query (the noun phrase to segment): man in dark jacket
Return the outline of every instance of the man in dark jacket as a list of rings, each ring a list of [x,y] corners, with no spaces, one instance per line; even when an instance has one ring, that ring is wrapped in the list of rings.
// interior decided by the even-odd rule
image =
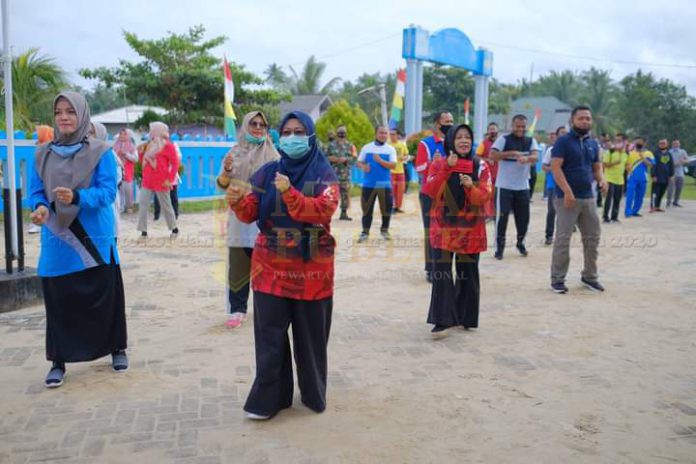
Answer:
[[[673,159],[669,150],[669,142],[665,139],[661,139],[658,143],[659,150],[655,153],[655,162],[651,169],[652,184],[651,197],[651,208],[650,212],[665,212],[660,208],[662,199],[675,172]]]

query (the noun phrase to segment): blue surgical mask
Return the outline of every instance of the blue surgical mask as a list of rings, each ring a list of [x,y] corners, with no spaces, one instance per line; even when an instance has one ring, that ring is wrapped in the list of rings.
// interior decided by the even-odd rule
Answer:
[[[301,158],[307,154],[310,148],[309,145],[309,136],[290,135],[288,136],[280,137],[279,144],[279,149],[293,159],[297,159]]]
[[[262,136],[258,137],[252,135],[248,133],[245,133],[245,140],[250,143],[255,145],[259,145],[263,144],[266,139],[266,136]]]

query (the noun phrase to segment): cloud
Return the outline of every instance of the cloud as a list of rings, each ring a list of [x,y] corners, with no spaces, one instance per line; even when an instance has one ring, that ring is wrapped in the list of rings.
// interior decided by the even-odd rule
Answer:
[[[158,38],[170,31],[183,32],[192,25],[204,24],[210,36],[225,35],[230,39],[216,51],[260,74],[272,63],[300,66],[312,54],[327,62],[326,79],[336,76],[351,80],[364,73],[388,72],[404,65],[401,55],[401,30],[412,22],[432,31],[446,27],[457,27],[482,44],[495,43],[572,55],[595,57],[596,61],[515,50],[495,45],[487,45],[494,53],[494,74],[502,82],[512,82],[529,77],[532,63],[535,76],[553,69],[587,69],[592,66],[611,70],[615,80],[636,71],[639,67],[605,60],[619,60],[696,64],[691,56],[696,37],[696,9],[686,0],[664,2],[587,0],[580,2],[562,2],[542,0],[513,1],[491,0],[487,2],[444,0],[428,4],[421,1],[356,0],[349,2],[309,0],[293,3],[276,0],[260,2],[220,0],[199,0],[195,3],[185,2],[122,0],[118,2],[24,0],[11,2],[12,39],[16,52],[37,46],[67,70],[73,80],[82,85],[88,84],[75,73],[81,67],[116,66],[119,58],[137,59],[122,39],[122,30],[132,31],[145,38]],[[661,67],[644,68],[658,76],[673,79],[696,94],[696,78],[693,70]]]

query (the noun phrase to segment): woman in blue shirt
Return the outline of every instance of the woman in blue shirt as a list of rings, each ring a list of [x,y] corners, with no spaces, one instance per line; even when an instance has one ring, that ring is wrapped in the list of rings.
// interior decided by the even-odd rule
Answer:
[[[127,370],[125,300],[115,236],[115,219],[113,207],[117,189],[117,166],[115,156],[107,143],[90,135],[91,128],[89,107],[83,96],[75,92],[65,91],[54,99],[55,133],[54,140],[37,148],[30,186],[31,219],[34,224],[46,226],[42,228],[38,273],[41,278],[47,319],[46,344],[47,359],[53,363],[45,382],[47,387],[52,388],[62,385],[65,374],[65,363],[88,361],[112,354],[112,367],[118,372]]]

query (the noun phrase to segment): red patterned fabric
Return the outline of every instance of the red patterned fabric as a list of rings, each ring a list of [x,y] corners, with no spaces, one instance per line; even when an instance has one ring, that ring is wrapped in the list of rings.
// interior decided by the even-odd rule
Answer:
[[[307,197],[292,187],[283,194],[282,198],[292,219],[305,223],[311,224],[314,229],[311,240],[312,246],[310,260],[304,260],[297,250],[299,237],[291,231],[279,231],[273,227],[273,214],[265,226],[259,227],[262,231],[257,237],[252,257],[251,276],[253,290],[277,296],[301,300],[321,300],[332,296],[334,288],[334,260],[335,240],[330,233],[330,221],[338,205],[340,194],[338,185],[332,185],[317,197]],[[257,220],[259,203],[256,195],[248,194],[232,209],[242,222],[250,223]],[[267,235],[263,230],[273,232]]]
[[[487,249],[487,243],[484,206],[492,195],[492,188],[490,180],[490,170],[483,168],[479,176],[479,180],[473,187],[465,190],[467,207],[458,213],[454,224],[445,220],[447,180],[457,167],[451,168],[447,163],[446,158],[441,158],[433,161],[430,167],[428,178],[422,191],[433,199],[433,205],[430,212],[431,220],[429,234],[432,248],[448,250],[457,253],[464,253],[471,254],[483,252]]]

